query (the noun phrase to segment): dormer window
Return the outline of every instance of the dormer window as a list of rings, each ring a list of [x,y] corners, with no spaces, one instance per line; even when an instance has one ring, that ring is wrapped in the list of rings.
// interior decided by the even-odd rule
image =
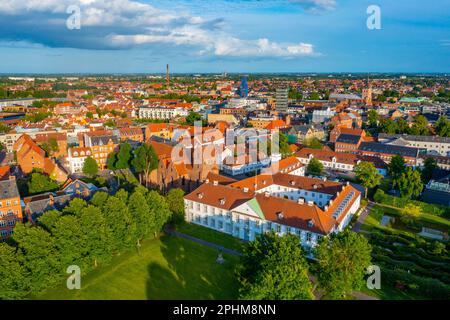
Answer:
[[[315,220],[312,219],[308,220],[307,224],[309,228],[312,228],[314,225],[314,221]]]
[[[225,198],[221,198],[220,200],[219,198],[219,203],[222,205],[226,204],[225,203]]]
[[[284,217],[283,211],[282,213],[281,211],[276,213],[277,217],[278,220],[282,220]]]
[[[202,199],[204,195],[203,193],[198,193],[197,195],[199,199]]]

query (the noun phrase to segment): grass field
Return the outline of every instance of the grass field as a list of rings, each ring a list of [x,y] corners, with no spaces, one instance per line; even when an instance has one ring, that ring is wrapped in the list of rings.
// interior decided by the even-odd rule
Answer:
[[[209,228],[190,223],[184,223],[176,226],[176,231],[178,231],[206,241],[214,243],[229,249],[233,249],[238,251],[242,251],[244,242],[228,234],[222,233]]]
[[[216,250],[200,245],[191,241],[171,236],[164,236],[158,239],[144,241],[139,254],[135,252],[128,252],[114,258],[110,264],[94,271],[81,278],[81,290],[67,290],[65,283],[37,298],[42,299],[68,300],[72,299],[85,300],[168,299],[237,299],[238,285],[234,273],[238,258],[233,256],[224,255],[225,261],[221,266],[215,262],[218,254]]]

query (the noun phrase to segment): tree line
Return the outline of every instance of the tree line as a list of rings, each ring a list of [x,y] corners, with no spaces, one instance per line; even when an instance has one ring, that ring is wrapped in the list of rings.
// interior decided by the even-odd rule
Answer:
[[[434,132],[430,129],[428,119],[422,115],[417,115],[413,120],[411,126],[404,118],[400,118],[395,121],[390,118],[381,118],[374,109],[368,111],[368,128],[379,133],[394,134],[428,135],[435,134],[442,137],[450,137],[450,122],[445,116],[441,116],[434,125]]]
[[[143,239],[157,236],[172,216],[172,212],[170,208],[174,208],[175,215],[179,214],[180,202],[183,198],[183,194],[174,192],[171,197],[165,198],[156,191],[150,191],[142,186],[138,186],[130,193],[121,189],[114,195],[109,195],[104,192],[97,192],[88,202],[78,198],[73,199],[62,211],[51,210],[44,213],[37,221],[36,226],[29,223],[17,223],[12,237],[5,243],[0,243],[0,299],[20,299],[30,295],[35,296],[60,283],[67,275],[66,270],[68,266],[75,265],[79,266],[83,275],[99,266],[108,264],[113,256],[134,248],[139,249]]]

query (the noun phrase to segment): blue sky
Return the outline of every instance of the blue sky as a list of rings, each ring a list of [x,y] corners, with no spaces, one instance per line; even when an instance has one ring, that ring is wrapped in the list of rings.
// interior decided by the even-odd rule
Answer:
[[[170,63],[172,72],[404,72],[450,72],[450,0],[370,0],[124,0],[2,0],[0,7],[0,73],[137,73],[165,72],[165,63]],[[381,30],[369,30],[366,25],[368,5],[377,4],[381,10]],[[70,30],[65,26],[69,15],[66,11],[70,5],[77,5],[81,11],[80,30]]]

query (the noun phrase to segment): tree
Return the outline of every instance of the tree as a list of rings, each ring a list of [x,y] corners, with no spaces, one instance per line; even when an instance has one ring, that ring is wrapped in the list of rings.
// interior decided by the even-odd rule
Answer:
[[[166,197],[166,200],[170,209],[172,213],[172,221],[175,223],[179,223],[184,221],[184,191],[180,189],[176,188],[172,188],[168,193]]]
[[[98,191],[100,192],[96,192],[90,201],[91,204],[97,207],[102,208],[106,202],[109,196],[108,195],[106,192]]]
[[[392,179],[392,184],[394,188],[395,188],[397,181],[402,174],[406,169],[405,161],[403,157],[399,155],[394,155],[391,159],[391,160],[388,166],[388,172]]]
[[[313,137],[309,139],[305,139],[303,142],[303,145],[306,147],[314,149],[319,149],[319,150],[323,149],[323,146],[319,139],[315,137]]]
[[[28,182],[27,184],[28,188],[28,193],[30,194],[34,194],[52,191],[57,190],[59,187],[57,183],[52,180],[47,176],[37,172],[35,172],[31,174],[31,178]]]
[[[103,208],[103,213],[107,221],[108,225],[112,232],[113,238],[112,240],[113,248],[119,252],[132,247],[136,242],[136,226],[135,222],[132,217],[126,204],[118,198],[114,196],[109,196]]]
[[[88,264],[92,265],[96,268],[98,264],[103,264],[108,263],[111,259],[113,248],[111,243],[113,238],[112,233],[108,225],[105,217],[99,208],[90,205],[81,210],[80,221],[81,227],[84,233],[86,254]]]
[[[397,128],[396,133],[401,134],[407,133],[409,129],[409,128],[408,124],[406,120],[402,118],[401,118],[397,120]]]
[[[308,276],[308,265],[306,261],[304,253],[300,245],[297,237],[293,235],[278,236],[273,232],[258,235],[255,240],[250,242],[244,249],[242,260],[242,264],[238,272],[238,278],[241,285],[239,292],[242,299],[273,300],[282,300],[313,299],[312,286]]]
[[[23,265],[23,254],[15,248],[5,243],[0,243],[0,300],[13,299],[19,299],[24,298],[27,294],[28,280],[26,268]]]
[[[114,151],[109,154],[107,158],[107,168],[111,170],[114,170],[118,168],[116,168],[117,158],[117,152]]]
[[[82,210],[87,206],[87,202],[85,200],[78,198],[73,198],[75,199],[71,200],[69,204],[63,209],[63,213],[66,214],[70,214],[77,215],[81,214]]]
[[[320,285],[331,299],[340,299],[356,290],[359,290],[364,284],[364,278],[367,268],[371,263],[371,247],[366,238],[362,235],[348,230],[348,229],[338,234],[334,234],[322,238],[315,250],[315,255],[318,265],[318,272],[317,277]]]
[[[448,120],[445,116],[441,116],[435,124],[435,128],[436,134],[442,137],[450,137],[450,120]]]
[[[413,124],[410,130],[410,133],[414,135],[428,135],[429,133],[428,124],[428,120],[422,115],[417,115],[414,119]]]
[[[202,117],[199,113],[192,111],[191,110],[185,120],[185,121],[187,125],[194,126],[195,122],[199,121],[202,122],[202,127],[204,123],[204,121],[202,121]]]
[[[380,184],[383,177],[376,168],[372,162],[362,161],[356,165],[355,170],[356,177],[362,184],[366,189],[365,193],[365,197],[367,197],[367,192],[368,188],[374,188]]]
[[[397,130],[397,126],[395,122],[390,118],[386,118],[380,121],[380,131],[387,134],[395,134],[395,133]]]
[[[287,135],[281,132],[279,132],[279,151],[281,154],[283,158],[291,155],[292,153],[292,152],[289,146],[288,139]]]
[[[72,265],[78,265],[83,271],[87,265],[86,260],[87,253],[86,248],[87,244],[85,234],[78,217],[73,215],[64,215],[56,222],[52,233],[55,243],[55,245],[59,253],[63,268]]]
[[[93,113],[89,111],[90,112],[86,112],[86,118],[91,119],[93,119],[94,118]]]
[[[50,211],[46,211],[43,215],[39,217],[38,221],[38,225],[40,226],[48,232],[53,233],[56,223],[62,216],[61,212],[60,212],[56,210],[48,210]]]
[[[424,184],[427,184],[431,179],[433,175],[434,170],[438,168],[437,161],[433,158],[429,157],[431,158],[426,158],[424,162],[424,166],[421,172],[422,180]]]
[[[131,195],[129,199],[129,210],[132,217],[136,224],[136,234],[137,244],[139,247],[141,240],[153,234],[154,232],[155,220],[155,216],[147,202],[146,199],[147,190],[143,188],[138,188]]]
[[[318,92],[312,92],[309,97],[310,100],[320,100],[320,96]]]
[[[98,165],[96,161],[96,160],[89,156],[85,159],[85,160],[82,171],[83,171],[83,173],[89,176],[95,176],[98,172]]]
[[[153,218],[154,223],[153,227],[153,231],[156,238],[158,233],[162,230],[165,224],[170,220],[171,216],[171,212],[165,198],[155,191],[151,190],[146,196],[147,200],[147,204],[149,205]]]
[[[403,208],[401,217],[400,218],[403,222],[407,224],[416,219],[423,213],[421,207],[415,205],[410,203],[409,203]]]
[[[52,156],[59,151],[59,147],[56,138],[52,137],[47,140],[47,141],[40,145],[40,146],[45,152],[48,157],[50,157]]]
[[[148,182],[149,176],[152,171],[157,168],[158,164],[158,159],[156,153],[154,149],[151,145],[143,144],[137,148],[134,153],[134,157],[132,161],[132,165],[136,172],[140,174],[140,180],[142,180],[141,176],[143,173],[145,184],[148,188]]]
[[[125,169],[130,167],[130,162],[132,155],[131,153],[132,149],[131,145],[128,143],[124,143],[120,145],[119,151],[117,154],[117,161],[115,164],[115,168],[118,169]]]
[[[414,170],[408,166],[403,174],[398,179],[396,184],[400,192],[401,196],[407,198],[416,197],[420,195],[423,189],[423,185],[420,173],[418,170]]]
[[[379,116],[375,109],[372,109],[368,111],[367,118],[369,126],[373,128],[376,128],[378,124]]]
[[[319,176],[323,174],[324,170],[324,166],[323,165],[318,159],[314,158],[312,158],[309,162],[307,166],[307,170],[306,170],[309,175],[315,175]]]
[[[15,227],[12,239],[17,245],[18,249],[23,255],[23,265],[30,276],[30,292],[34,294],[39,294],[45,289],[56,285],[60,280],[64,268],[61,264],[59,254],[56,247],[55,240],[47,231],[38,226],[32,226],[28,224],[17,223]]]

